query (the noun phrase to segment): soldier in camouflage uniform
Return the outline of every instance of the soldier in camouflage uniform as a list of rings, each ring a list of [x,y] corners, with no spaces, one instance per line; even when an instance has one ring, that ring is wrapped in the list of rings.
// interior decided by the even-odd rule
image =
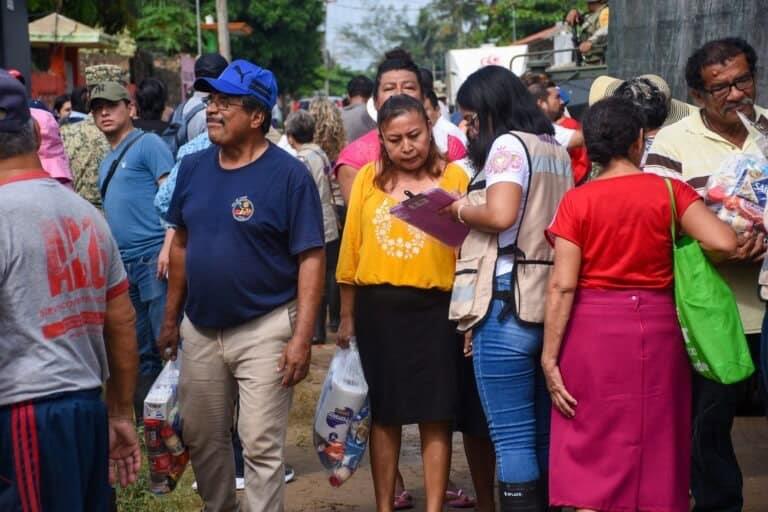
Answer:
[[[101,198],[98,183],[98,173],[99,165],[111,149],[103,133],[96,126],[90,113],[84,120],[76,123],[63,125],[60,129],[62,141],[69,159],[73,178],[73,187],[78,194],[98,208],[102,209]],[[86,84],[89,89],[98,82],[114,81],[127,85],[128,76],[126,71],[115,65],[103,64],[86,67],[85,72]]]
[[[566,22],[576,29],[576,37],[579,43],[578,47],[584,63],[592,65],[605,63],[605,53],[608,40],[609,11],[608,0],[587,0],[589,12],[583,16],[576,10],[570,11],[566,17]]]

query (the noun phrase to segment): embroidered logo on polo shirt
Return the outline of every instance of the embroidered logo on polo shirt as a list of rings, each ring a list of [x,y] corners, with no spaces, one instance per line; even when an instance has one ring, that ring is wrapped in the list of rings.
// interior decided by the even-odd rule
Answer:
[[[250,219],[254,212],[254,206],[250,199],[246,196],[243,196],[236,199],[232,204],[232,214],[234,219],[239,222],[244,222]]]

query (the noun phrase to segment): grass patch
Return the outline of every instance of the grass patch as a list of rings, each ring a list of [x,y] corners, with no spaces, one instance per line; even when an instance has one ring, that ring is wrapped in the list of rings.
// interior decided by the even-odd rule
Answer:
[[[138,481],[133,485],[126,488],[117,487],[117,500],[118,510],[122,512],[149,512],[194,511],[202,509],[202,503],[196,492],[192,490],[191,486],[194,480],[194,475],[190,464],[189,464],[175,490],[168,494],[160,496],[152,494],[149,490],[149,484],[148,461],[144,444],[143,426],[138,431],[142,453],[142,466]]]

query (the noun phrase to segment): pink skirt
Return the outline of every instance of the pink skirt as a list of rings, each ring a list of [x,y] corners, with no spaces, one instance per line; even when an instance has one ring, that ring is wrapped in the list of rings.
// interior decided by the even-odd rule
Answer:
[[[569,420],[553,408],[551,428],[550,473],[550,505],[593,509],[602,512],[688,512],[691,446],[691,370],[675,311],[672,291],[633,290],[605,291],[583,289],[577,293],[561,350],[559,365],[566,387],[578,402],[575,417]]]

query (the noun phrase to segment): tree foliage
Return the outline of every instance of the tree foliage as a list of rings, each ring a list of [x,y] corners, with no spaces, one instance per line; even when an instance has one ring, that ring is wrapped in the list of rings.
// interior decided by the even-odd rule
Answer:
[[[324,19],[324,6],[322,0],[229,0],[230,20],[244,21],[254,29],[253,34],[246,37],[233,37],[231,41],[233,56],[250,60],[272,70],[276,74],[281,93],[290,93],[295,92],[315,76],[315,71],[322,63],[322,33],[318,30]]]
[[[586,4],[585,0],[576,1],[568,0],[496,0],[488,4],[484,4],[480,10],[487,19],[486,32],[487,39],[497,41],[501,44],[511,43],[515,36],[522,38],[551,26],[557,22],[563,20],[566,13],[573,8],[577,8],[583,12]]]
[[[142,48],[152,51],[168,54],[187,52],[195,53],[197,48],[195,9],[187,0],[155,0],[143,2],[141,8],[136,30],[134,35],[137,42]]]
[[[514,34],[521,38],[550,26],[563,19],[568,10],[575,7],[585,8],[585,0],[574,1],[570,0],[434,0],[420,10],[414,20],[406,11],[369,4],[370,12],[361,24],[343,29],[341,35],[348,49],[346,54],[358,56],[362,54],[377,62],[386,49],[399,46],[409,51],[420,65],[436,70],[439,78],[444,68],[445,54],[450,49],[476,47],[483,43],[510,44]]]
[[[123,28],[127,27],[131,29],[135,27],[139,0],[99,0],[95,1],[75,0],[29,0],[27,6],[29,14],[37,19],[53,12],[58,12],[65,16],[87,25],[101,27],[108,33],[112,34],[120,32]]]

